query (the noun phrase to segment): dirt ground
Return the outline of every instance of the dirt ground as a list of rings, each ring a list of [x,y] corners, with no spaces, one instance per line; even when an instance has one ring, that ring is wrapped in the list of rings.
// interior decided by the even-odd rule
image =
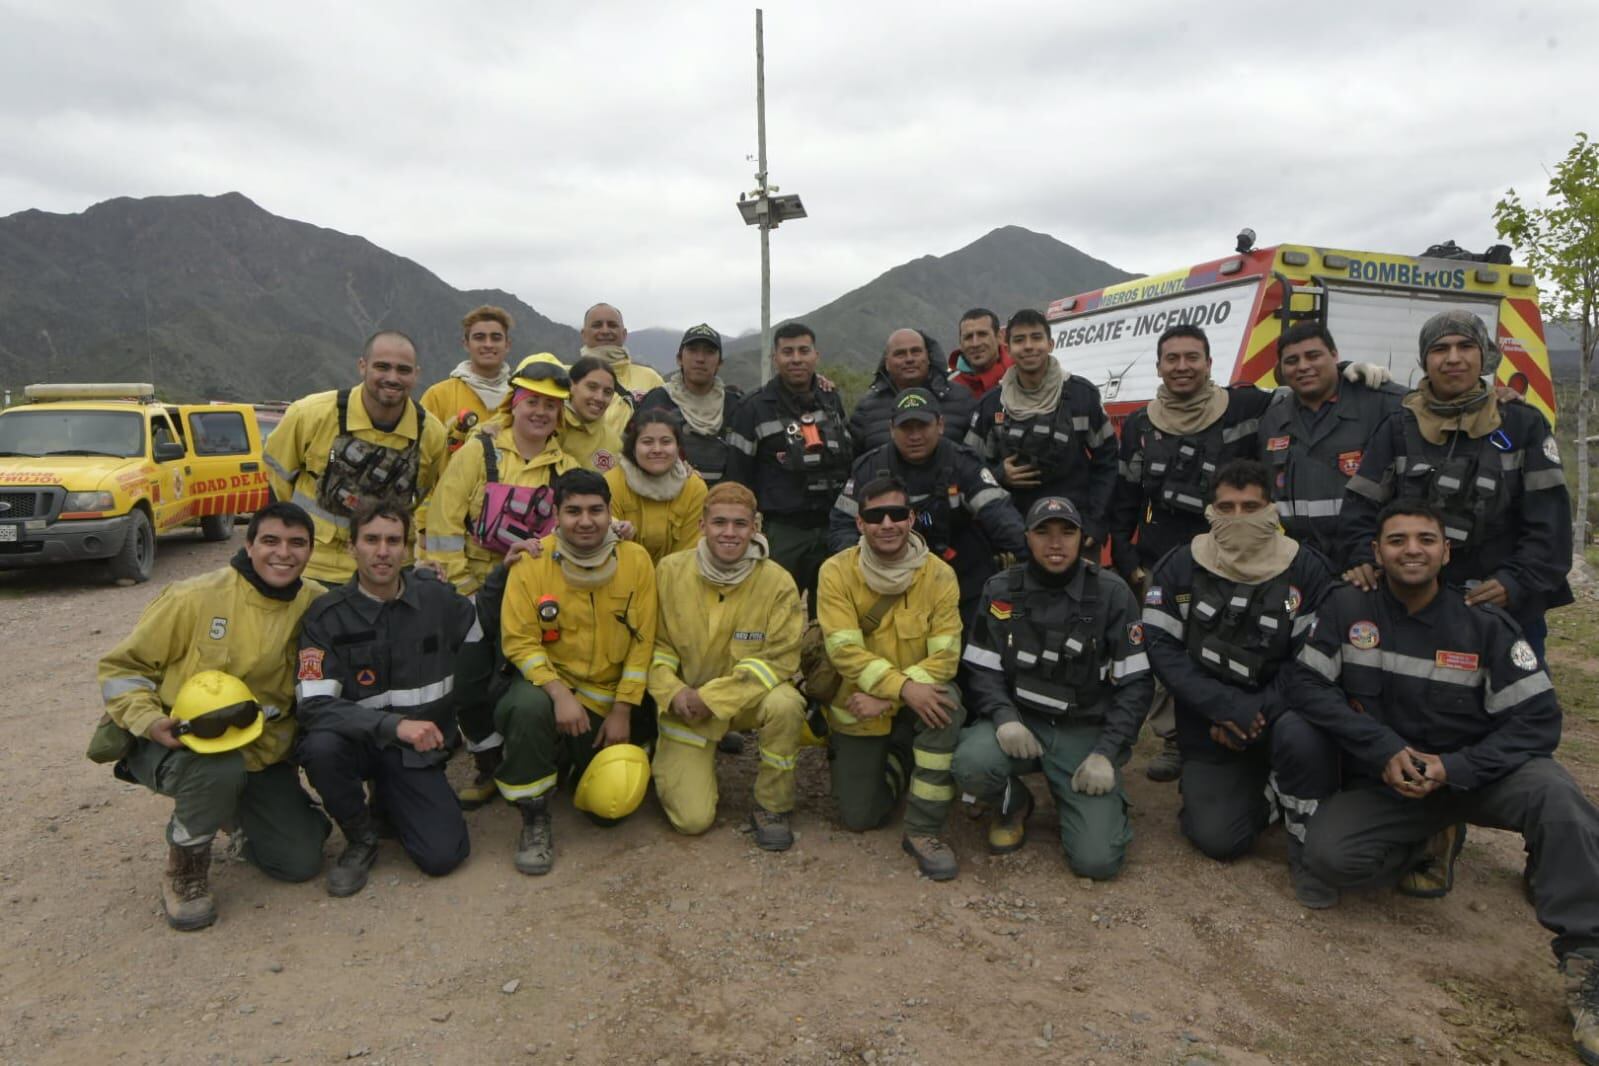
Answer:
[[[557,799],[555,873],[530,880],[510,866],[518,816],[503,803],[469,814],[474,855],[450,878],[426,879],[388,842],[367,891],[346,901],[327,898],[321,884],[279,885],[238,862],[219,862],[213,882],[221,917],[209,931],[177,935],[161,922],[157,891],[168,802],[115,779],[81,754],[99,708],[93,666],[164,583],[223,564],[232,546],[164,540],[154,582],[134,588],[105,588],[93,571],[0,575],[0,639],[9,694],[0,706],[0,775],[6,798],[0,845],[0,1062],[143,1062],[1012,1063],[1385,1063],[1573,1061],[1549,940],[1520,894],[1521,842],[1508,834],[1472,829],[1453,895],[1438,902],[1366,894],[1313,914],[1293,902],[1277,828],[1251,856],[1226,868],[1200,857],[1176,834],[1176,788],[1144,779],[1147,739],[1129,766],[1136,839],[1126,871],[1112,884],[1081,883],[1064,869],[1047,800],[1033,816],[1028,848],[998,860],[984,854],[981,823],[953,816],[961,877],[944,885],[918,879],[894,829],[856,836],[831,824],[823,753],[808,749],[801,760],[796,847],[781,856],[758,852],[744,831],[756,756],[722,757],[723,817],[703,839],[674,836],[653,801],[616,830],[596,830]],[[1568,710],[1563,756],[1592,793],[1599,784],[1599,733],[1593,703],[1599,609],[1591,600],[1556,617],[1551,649],[1559,683],[1581,706]]]

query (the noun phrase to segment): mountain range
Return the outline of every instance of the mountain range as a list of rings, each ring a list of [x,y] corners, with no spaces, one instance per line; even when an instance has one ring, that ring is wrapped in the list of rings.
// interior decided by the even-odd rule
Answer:
[[[153,380],[172,399],[284,399],[349,383],[362,339],[377,328],[399,328],[414,337],[423,353],[423,382],[443,376],[459,360],[459,317],[482,302],[503,306],[515,316],[515,352],[550,350],[569,357],[579,346],[578,331],[543,315],[513,294],[497,290],[457,290],[421,265],[356,236],[273,215],[237,192],[216,196],[192,195],[112,199],[73,215],[30,210],[0,218],[0,381],[12,388],[31,381]],[[954,252],[912,260],[800,317],[814,327],[828,365],[865,373],[877,364],[888,331],[913,324],[952,348],[958,314],[972,306],[990,306],[1001,314],[1132,276],[1045,235],[1005,226]],[[628,340],[638,359],[664,369],[672,367],[682,326],[635,330]],[[759,380],[758,334],[725,335],[728,377],[745,385]]]

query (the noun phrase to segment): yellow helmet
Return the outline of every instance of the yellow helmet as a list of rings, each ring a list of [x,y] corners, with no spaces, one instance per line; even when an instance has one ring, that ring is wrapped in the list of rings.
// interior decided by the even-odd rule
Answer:
[[[563,400],[568,398],[570,393],[570,379],[565,365],[552,353],[544,352],[528,356],[520,362],[509,380],[512,389],[524,389]]]
[[[603,819],[616,820],[629,815],[639,807],[645,796],[650,778],[649,757],[642,747],[631,744],[612,744],[594,756],[577,785],[573,802],[576,807]]]
[[[174,731],[182,743],[195,752],[205,754],[228,752],[256,740],[263,732],[263,714],[250,688],[242,680],[221,671],[208,670],[196,673],[183,684],[171,710],[171,716],[180,723]]]

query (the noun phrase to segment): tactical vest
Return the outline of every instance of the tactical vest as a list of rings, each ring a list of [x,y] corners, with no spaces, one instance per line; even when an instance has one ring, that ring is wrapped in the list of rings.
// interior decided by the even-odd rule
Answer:
[[[1397,496],[1407,500],[1424,500],[1443,514],[1446,537],[1457,548],[1479,541],[1504,514],[1510,502],[1500,453],[1512,451],[1512,444],[1501,428],[1475,441],[1458,432],[1449,445],[1433,445],[1422,437],[1415,414],[1406,410],[1402,419],[1405,437],[1405,467],[1398,477]],[[1455,445],[1463,446],[1465,454],[1454,454]]]
[[[1012,419],[1001,406],[997,413],[1004,417],[996,426],[1001,456],[1013,458],[1017,463],[1036,466],[1046,481],[1058,478],[1074,465],[1083,463],[1083,447],[1075,430],[1071,410],[1063,384],[1054,412],[1025,419]]]
[[[349,431],[347,416],[351,390],[345,388],[337,393],[338,432],[332,443],[326,467],[318,479],[317,501],[319,506],[332,515],[347,518],[352,516],[365,501],[387,496],[396,498],[409,507],[415,504],[420,465],[420,440],[425,428],[426,414],[415,400],[411,401],[417,421],[417,437],[401,450],[363,440]]]
[[[1006,578],[1011,601],[1011,616],[1004,625],[1002,659],[1004,673],[1010,679],[1020,701],[1039,713],[1075,717],[1101,705],[1108,696],[1103,628],[1098,609],[1098,567],[1084,559],[1083,597],[1073,611],[1058,609],[1066,598],[1051,592],[1034,592],[1045,604],[1046,621],[1035,620],[1028,609],[1022,567],[1013,567]]]
[[[683,431],[685,458],[709,487],[723,480],[727,466],[728,446],[723,437],[701,434],[685,427]]]
[[[805,475],[805,495],[826,501],[829,507],[848,478],[851,450],[845,422],[820,405],[815,410],[789,416],[784,422],[779,446],[782,450],[782,466],[787,472]]]
[[[1151,425],[1153,437],[1145,440],[1141,483],[1147,499],[1152,506],[1195,515],[1203,515],[1223,448],[1225,416],[1196,434],[1176,436],[1162,434]]]
[[[483,507],[470,533],[474,542],[488,551],[503,555],[519,540],[542,538],[552,531],[556,522],[556,510],[552,488],[548,486],[527,487],[509,485],[498,481],[497,451],[490,432],[479,433],[483,448],[486,478]]]
[[[1258,585],[1249,586],[1222,579],[1196,564],[1185,628],[1185,642],[1191,658],[1219,679],[1255,691],[1271,681],[1279,665],[1289,659],[1292,641],[1292,584],[1287,571]]]

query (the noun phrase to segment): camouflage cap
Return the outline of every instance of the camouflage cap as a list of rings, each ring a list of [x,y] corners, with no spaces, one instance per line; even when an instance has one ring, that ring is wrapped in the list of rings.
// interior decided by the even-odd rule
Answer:
[[[1478,315],[1468,311],[1455,309],[1441,312],[1432,316],[1422,325],[1419,336],[1419,362],[1425,371],[1427,352],[1442,337],[1453,335],[1464,336],[1476,343],[1483,353],[1482,375],[1492,378],[1502,357],[1498,347],[1490,336],[1486,324]]]

